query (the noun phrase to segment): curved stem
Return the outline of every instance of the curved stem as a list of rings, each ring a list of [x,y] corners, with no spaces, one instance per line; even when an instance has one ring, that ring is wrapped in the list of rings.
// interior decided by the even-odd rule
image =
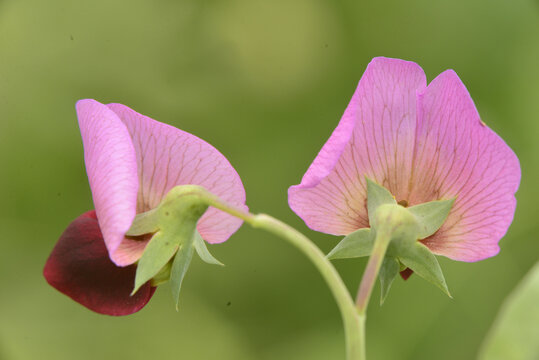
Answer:
[[[346,287],[337,271],[317,246],[306,237],[290,226],[270,216],[263,214],[255,215],[250,223],[256,228],[260,228],[279,236],[288,241],[304,253],[313,263],[319,270],[329,287],[339,307],[344,325],[347,351],[347,358],[350,360],[361,360],[365,359],[364,346],[364,316],[362,316],[356,311],[351,297]]]
[[[359,313],[356,309],[352,298],[349,292],[339,274],[331,263],[317,246],[305,236],[290,226],[268,215],[262,214],[255,215],[226,203],[216,196],[201,188],[199,194],[209,205],[219,209],[239,218],[250,224],[252,227],[263,229],[280,237],[286,240],[300,250],[309,258],[319,271],[323,277],[331,291],[335,299],[340,310],[344,326],[346,345],[347,360],[365,360],[365,317],[364,313]]]

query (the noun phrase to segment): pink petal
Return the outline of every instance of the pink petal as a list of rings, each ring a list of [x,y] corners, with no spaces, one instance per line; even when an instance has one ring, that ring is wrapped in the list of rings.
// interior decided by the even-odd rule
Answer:
[[[133,256],[125,258],[125,252],[124,235],[131,225],[136,214],[137,194],[138,190],[137,161],[133,144],[127,128],[113,111],[106,106],[94,100],[87,99],[78,101],[76,107],[84,149],[84,155],[87,173],[100,228],[103,234],[108,251],[113,262],[120,266],[128,265],[136,260]],[[141,246],[140,242],[132,242],[134,246]]]
[[[71,223],[61,236],[48,259],[43,272],[48,283],[59,291],[93,311],[98,313],[116,316],[127,315],[141,310],[151,298],[155,290],[149,283],[144,284],[134,296],[129,296],[133,288],[136,270],[136,266],[118,267],[112,263],[100,231],[95,211],[90,211],[80,216]]]
[[[424,72],[416,63],[396,59],[376,58],[369,64],[349,105],[336,129],[304,176],[300,184],[289,188],[289,205],[306,223],[311,229],[337,235],[347,234],[368,225],[366,205],[366,189],[365,176],[370,177],[396,194],[398,202],[408,196],[408,180],[410,176],[413,153],[416,121],[416,92],[424,89],[426,85]]]
[[[189,184],[200,185],[229,203],[245,209],[245,192],[238,174],[225,157],[211,145],[195,136],[171,126],[159,122],[140,114],[121,104],[108,104],[109,108],[115,112],[124,123],[129,131],[136,153],[140,186],[138,196],[137,211],[142,212],[156,207],[171,188],[177,185]],[[226,240],[241,226],[242,221],[214,208],[210,208],[199,221],[197,227],[203,238],[210,243],[218,243]]]
[[[503,140],[483,123],[468,92],[454,71],[448,70],[437,77],[419,96],[418,105],[417,144],[412,175],[410,183],[413,187],[408,200],[411,205],[438,199],[448,199],[456,196],[456,200],[447,220],[440,230],[423,242],[434,252],[456,260],[467,261],[477,261],[497,254],[499,250],[498,241],[503,237],[512,221],[516,204],[514,195],[520,183],[520,166],[516,156]]]

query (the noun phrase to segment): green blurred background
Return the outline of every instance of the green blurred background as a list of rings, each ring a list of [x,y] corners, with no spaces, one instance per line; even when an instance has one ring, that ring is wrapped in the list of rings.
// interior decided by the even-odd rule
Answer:
[[[74,106],[81,97],[123,103],[142,113],[202,137],[224,153],[242,176],[252,211],[267,212],[299,228],[327,252],[340,239],[308,230],[287,206],[286,188],[297,183],[339,120],[369,60],[378,55],[414,60],[423,67],[429,80],[447,68],[455,69],[470,91],[485,122],[506,140],[520,158],[523,174],[515,220],[501,244],[502,252],[494,258],[471,264],[440,259],[454,300],[414,275],[406,283],[398,278],[385,305],[379,308],[377,288],[369,311],[367,340],[370,359],[473,359],[505,296],[539,257],[537,209],[539,176],[539,2],[530,0],[494,1],[325,1],[321,0],[149,1],[80,1],[0,0],[0,138],[1,192],[0,223],[3,235],[0,247],[0,360],[63,359],[344,359],[344,340],[339,312],[323,280],[303,255],[282,240],[244,226],[228,242],[210,248],[228,266],[221,268],[195,261],[184,283],[179,312],[175,312],[168,286],[163,285],[145,310],[130,317],[114,318],[94,314],[48,286],[41,273],[45,260],[60,234],[73,218],[92,207]],[[354,294],[365,264],[364,259],[334,262]]]

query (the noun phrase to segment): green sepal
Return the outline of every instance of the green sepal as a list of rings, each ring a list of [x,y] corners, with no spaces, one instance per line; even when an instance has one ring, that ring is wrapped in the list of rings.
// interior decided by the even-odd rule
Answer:
[[[170,279],[171,269],[172,265],[172,261],[169,261],[156,275],[152,277],[151,281],[151,285],[152,287],[156,287],[160,285],[169,281]]]
[[[372,231],[378,234],[385,234],[390,239],[390,248],[398,249],[410,246],[417,241],[417,234],[419,230],[419,225],[415,217],[405,208],[396,204],[383,204],[378,207],[376,212],[373,216],[372,227]]]
[[[381,288],[380,306],[383,304],[389,292],[391,286],[395,278],[398,274],[400,270],[400,264],[398,260],[392,257],[386,256],[381,266],[379,274],[379,277]]]
[[[399,263],[399,272],[401,272],[407,269],[407,266],[403,264],[400,262]]]
[[[420,230],[418,234],[418,239],[423,239],[434,234],[444,223],[453,205],[455,198],[447,200],[432,201],[407,208],[416,218],[420,226]]]
[[[191,185],[174,187],[166,196],[157,208],[137,216],[127,234],[135,236],[143,235],[147,231],[155,233],[145,249],[137,265],[133,294],[146,282],[160,274],[158,281],[163,282],[162,276],[164,271],[163,267],[169,262],[178,250],[190,248],[192,253],[194,237],[197,222],[209,206],[199,198]],[[171,271],[171,277],[177,276],[175,272],[174,260]]]
[[[125,236],[139,236],[151,233],[155,233],[159,230],[158,221],[159,212],[159,208],[156,208],[143,213],[141,213],[136,215],[130,228],[127,232]]]
[[[216,265],[224,266],[224,264],[222,263],[213,256],[209,251],[206,245],[206,243],[198,232],[199,231],[195,231],[194,238],[194,246],[197,253],[200,258],[205,262],[209,264]]]
[[[374,242],[374,238],[370,229],[368,228],[362,228],[346,236],[328,253],[327,258],[331,259],[354,258],[368,256],[372,253]]]
[[[367,179],[368,189],[368,209],[371,213],[371,202],[375,208],[375,213],[369,215],[369,220],[374,232],[387,232],[391,238],[384,261],[388,268],[380,270],[387,271],[387,274],[380,274],[380,281],[384,275],[381,301],[383,301],[391,284],[388,280],[393,280],[402,264],[439,288],[451,298],[443,273],[435,256],[429,249],[418,240],[431,235],[439,229],[447,217],[455,199],[430,202],[407,208],[395,204],[395,199],[389,200],[391,195],[388,190]],[[389,262],[388,258],[396,261]]]
[[[180,290],[186,273],[188,269],[193,256],[194,250],[194,240],[195,236],[193,236],[189,242],[181,244],[177,252],[172,264],[170,280],[171,284],[171,289],[174,302],[177,311],[178,310]]]
[[[174,255],[178,248],[180,239],[174,236],[176,234],[162,232],[160,231],[153,236],[146,247],[140,259],[139,259],[136,271],[135,283],[132,295],[144,284],[158,274]]]
[[[392,283],[399,272],[408,267],[417,274],[438,287],[451,298],[443,273],[435,256],[425,245],[418,241],[432,235],[442,226],[450,211],[455,199],[433,201],[406,208],[398,204],[393,196],[387,189],[366,177],[367,189],[367,206],[370,228],[360,229],[348,235],[327,255],[328,259],[352,258],[372,255],[375,244],[376,235],[380,237],[380,241],[385,241],[387,245],[379,247],[386,253],[380,269],[379,276],[381,284],[381,304],[385,301]]]
[[[402,247],[398,253],[398,260],[407,267],[411,269],[418,275],[430,282],[442,290],[447,296],[452,297],[449,291],[441,268],[434,254],[424,245],[420,242],[416,242],[411,246]]]
[[[374,242],[374,233],[368,228],[363,228],[345,236],[330,252],[327,256],[328,259],[357,258],[371,255]],[[366,179],[368,197],[367,204],[370,224],[374,223],[374,215],[376,211],[381,205],[388,204],[396,204],[395,199],[388,190],[367,177]]]
[[[378,184],[372,180],[366,177],[367,189],[367,208],[368,212],[369,222],[372,226],[374,219],[374,215],[377,209],[380,205],[387,204],[396,204],[396,201],[393,195],[384,187]]]

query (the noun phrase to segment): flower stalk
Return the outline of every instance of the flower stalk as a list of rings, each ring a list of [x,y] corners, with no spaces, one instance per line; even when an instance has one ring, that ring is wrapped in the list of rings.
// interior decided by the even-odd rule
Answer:
[[[356,305],[358,313],[364,316],[366,313],[368,305],[376,279],[377,279],[383,261],[389,244],[391,240],[391,234],[387,231],[377,231],[376,238],[374,244],[373,251],[369,259],[360,284],[356,301]]]
[[[181,193],[191,198],[198,197],[200,202],[218,209],[243,220],[253,227],[265,230],[282,238],[290,243],[306,255],[319,271],[333,294],[341,314],[344,326],[347,360],[365,360],[365,336],[364,332],[365,316],[357,311],[352,298],[340,275],[325,255],[312,241],[295,229],[279,220],[265,214],[254,214],[225,202],[202,187],[193,185],[183,185]],[[137,221],[145,216],[142,214],[135,219],[133,227],[137,226]]]
[[[355,303],[342,279],[326,255],[309,239],[297,230],[277,219],[265,214],[253,214],[246,210],[230,204],[198,185],[181,185],[171,189],[157,210],[137,215],[129,233],[135,235],[139,235],[149,229],[157,228],[166,233],[166,228],[186,228],[185,224],[190,223],[194,229],[197,220],[208,207],[213,207],[240,219],[255,228],[262,229],[284,239],[304,253],[320,272],[333,295],[340,310],[345,332],[347,360],[366,360],[365,331],[366,312],[375,282],[383,266],[386,256],[397,257],[408,264],[407,259],[412,259],[410,265],[414,269],[421,269],[414,265],[421,259],[417,256],[410,258],[410,249],[423,246],[416,243],[422,232],[431,232],[432,222],[437,224],[444,221],[419,221],[417,215],[422,213],[415,209],[407,209],[397,204],[388,190],[368,180],[369,195],[368,204],[372,227],[362,239],[356,239],[356,244],[366,240],[369,244],[370,232],[373,238],[372,249],[368,251],[370,257],[359,288],[357,299]],[[448,208],[444,202],[433,207],[443,206],[448,212]],[[172,282],[176,271],[171,271]],[[197,216],[191,217],[193,210]],[[140,283],[144,283],[148,280],[144,278]],[[343,248],[351,249],[349,244]],[[361,245],[362,249],[371,247]],[[176,301],[179,293],[179,285],[178,292],[175,296]],[[428,208],[433,209],[432,203]]]
[[[317,268],[326,282],[334,297],[341,313],[345,332],[346,350],[348,360],[365,360],[365,336],[364,332],[365,316],[356,311],[353,301],[342,279],[332,264],[314,243],[298,231],[286,224],[268,215],[262,214],[255,215],[250,223],[253,227],[263,229],[276,235],[286,240],[305,254]]]

